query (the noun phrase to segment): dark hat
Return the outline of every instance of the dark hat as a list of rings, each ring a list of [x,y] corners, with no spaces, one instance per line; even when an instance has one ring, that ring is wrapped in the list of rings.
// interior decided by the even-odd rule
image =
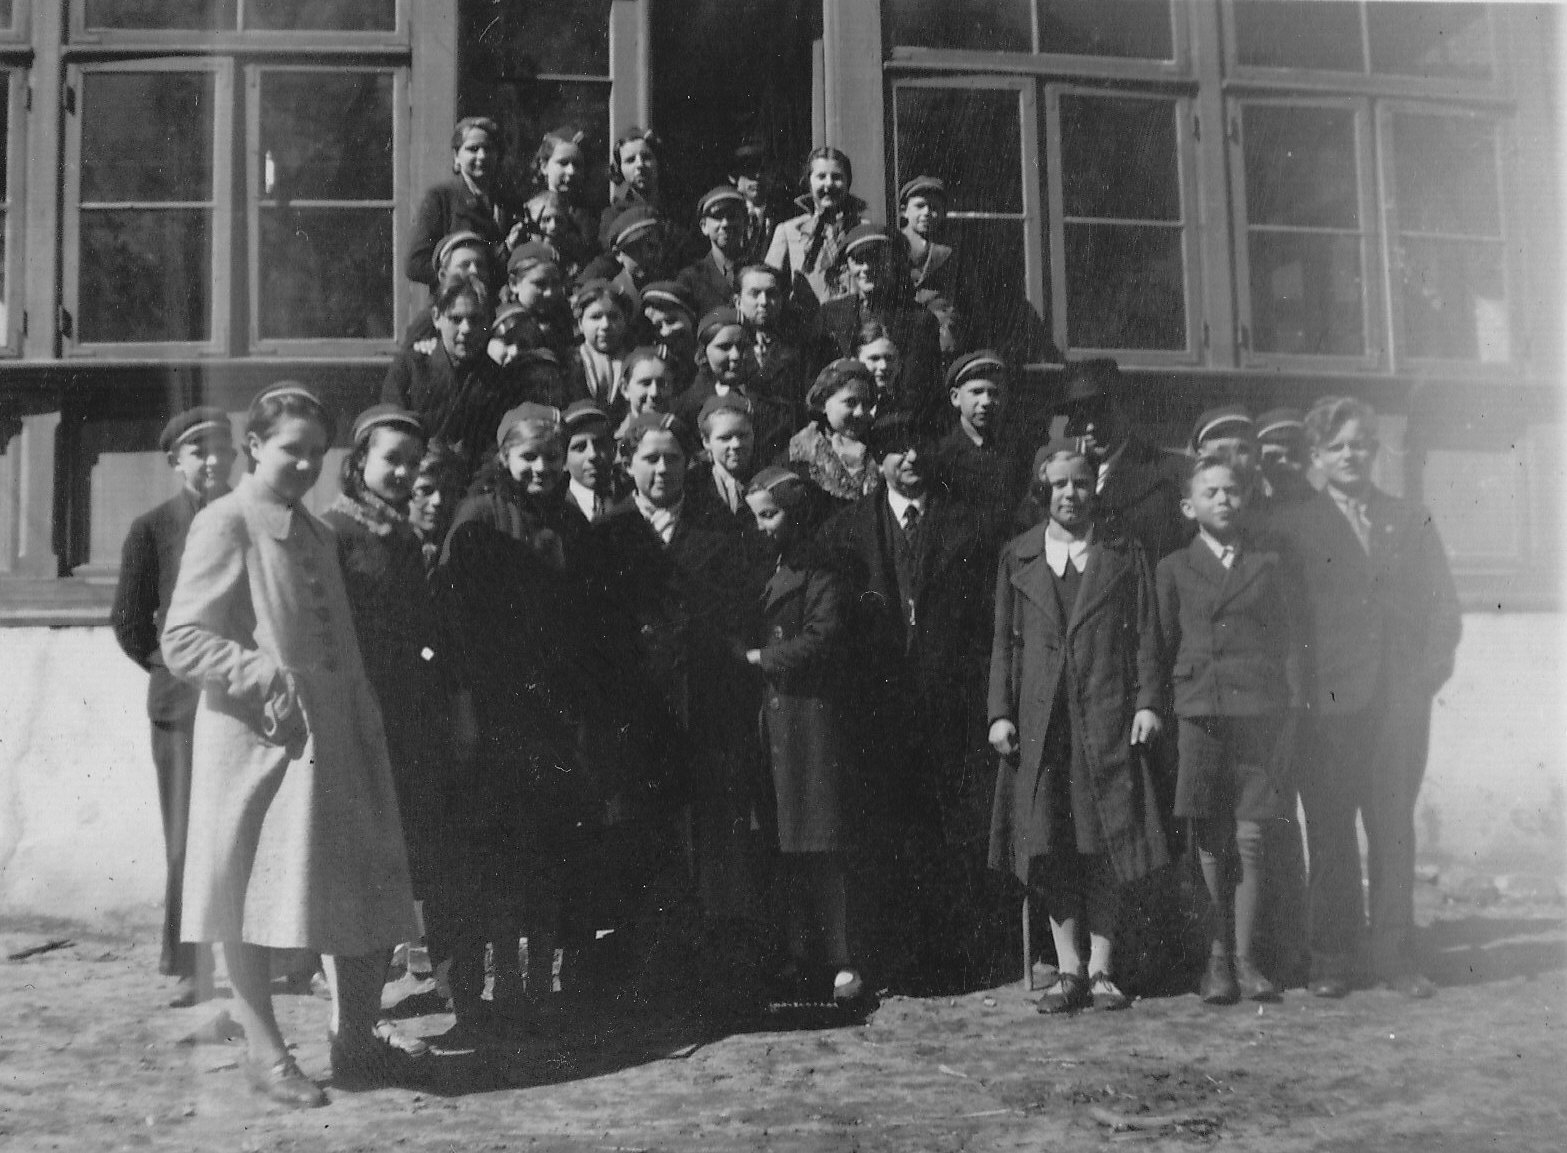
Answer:
[[[356,417],[352,429],[353,440],[357,443],[369,435],[372,430],[378,427],[391,427],[409,433],[422,439],[426,437],[425,427],[417,415],[397,405],[389,403],[381,403],[369,407]]]
[[[762,143],[756,140],[748,140],[741,143],[732,153],[731,172],[742,175],[758,174],[764,168],[766,151]]]
[[[509,410],[502,416],[497,428],[496,435],[497,445],[502,444],[509,430],[518,423],[527,422],[534,422],[547,424],[556,428],[562,423],[562,413],[558,408],[533,402],[526,402]]]
[[[737,310],[728,306],[721,306],[710,311],[702,317],[697,327],[698,345],[704,345],[723,327],[743,325],[744,321]]]
[[[737,393],[731,392],[722,396],[713,396],[706,399],[699,410],[698,419],[699,427],[704,424],[709,416],[722,411],[737,413],[754,420],[754,407],[749,399]]]
[[[889,452],[907,447],[919,440],[913,416],[910,412],[900,409],[895,409],[878,414],[866,438],[868,450],[875,459],[879,460]]]
[[[632,240],[659,227],[661,222],[657,210],[646,204],[635,204],[625,209],[614,218],[609,231],[609,240],[613,246],[620,247]]]
[[[1255,436],[1259,442],[1287,443],[1304,437],[1305,427],[1303,414],[1295,408],[1280,407],[1265,412],[1257,418]]]
[[[641,289],[640,295],[643,306],[654,305],[661,308],[674,308],[685,312],[695,325],[696,317],[696,304],[690,292],[682,285],[674,281],[655,281]]]
[[[610,418],[607,412],[592,399],[581,399],[568,406],[564,412],[562,422],[568,431],[574,431],[578,426],[596,421],[608,424]]]
[[[546,241],[535,239],[519,245],[513,250],[508,258],[507,265],[508,274],[516,274],[543,264],[559,264],[559,255],[555,248]]]
[[[980,349],[961,356],[952,363],[946,374],[946,384],[949,389],[957,388],[970,379],[977,378],[994,379],[1004,376],[1007,370],[1006,361],[996,352],[989,349]]]
[[[874,393],[875,379],[870,369],[856,358],[840,358],[834,360],[821,370],[804,398],[805,407],[809,412],[818,413],[824,411],[826,401],[847,384],[856,380],[864,382]]]
[[[185,442],[209,434],[220,433],[232,442],[232,426],[228,415],[223,409],[210,406],[198,406],[176,414],[164,426],[159,439],[160,449],[166,454],[172,453]]]
[[[1079,456],[1093,464],[1092,460],[1084,452],[1080,438],[1059,436],[1053,438],[1037,450],[1033,460],[1032,472],[1033,478],[1040,479],[1044,468],[1050,459],[1061,453]]]
[[[497,310],[491,322],[490,333],[492,337],[500,335],[524,321],[529,319],[529,314],[519,305],[515,303],[507,303]]]
[[[845,238],[843,250],[846,255],[854,253],[858,250],[874,245],[885,245],[891,243],[892,238],[884,227],[873,223],[865,222],[850,230]]]
[[[1056,411],[1063,411],[1083,405],[1117,399],[1121,379],[1118,364],[1112,357],[1097,357],[1068,362],[1063,379],[1063,395]]]
[[[439,273],[448,255],[455,249],[462,246],[480,247],[488,251],[489,246],[481,236],[470,230],[460,230],[448,234],[441,238],[432,255],[432,265],[435,272]]]
[[[1223,405],[1208,409],[1199,416],[1194,424],[1190,444],[1191,450],[1196,451],[1207,438],[1218,435],[1245,435],[1253,432],[1255,427],[1253,419],[1244,407],[1239,405]]]
[[[949,196],[945,183],[939,178],[927,175],[919,175],[905,182],[898,191],[898,202],[900,206],[917,194],[939,197],[944,200]]]
[[[723,184],[712,188],[702,196],[698,203],[698,218],[714,214],[716,210],[720,210],[726,205],[732,205],[742,213],[746,211],[746,203],[744,198],[733,185]]]
[[[683,421],[671,414],[661,413],[646,410],[630,419],[624,427],[622,438],[623,444],[634,446],[647,434],[653,431],[667,431],[674,435],[683,447],[689,451],[690,437],[689,430]]]

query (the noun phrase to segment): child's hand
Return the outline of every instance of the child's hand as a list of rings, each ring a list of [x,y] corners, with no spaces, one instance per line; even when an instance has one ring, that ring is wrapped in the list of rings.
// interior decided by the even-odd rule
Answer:
[[[506,238],[504,246],[508,253],[528,238],[528,225],[524,222],[518,222],[511,227]]]
[[[745,658],[748,663],[753,666],[761,667],[761,649],[751,649],[746,651]]]
[[[1131,728],[1130,742],[1131,746],[1150,745],[1159,737],[1162,730],[1162,724],[1157,713],[1150,709],[1139,709],[1134,716]]]
[[[989,731],[989,742],[995,751],[1005,757],[1015,756],[1019,750],[1017,729],[1012,721],[1004,718],[993,721]]]

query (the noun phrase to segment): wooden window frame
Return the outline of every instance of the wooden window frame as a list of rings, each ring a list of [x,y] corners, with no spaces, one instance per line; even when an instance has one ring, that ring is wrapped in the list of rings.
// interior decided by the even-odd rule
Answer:
[[[395,352],[406,318],[404,283],[401,273],[406,262],[407,235],[410,226],[407,151],[410,111],[408,66],[400,64],[327,65],[273,62],[263,65],[254,64],[245,66],[246,168],[244,206],[245,217],[245,257],[247,265],[248,348],[251,354],[331,359]],[[361,206],[392,209],[392,282],[390,286],[391,336],[385,340],[350,338],[262,338],[260,332],[260,218],[265,199],[261,191],[264,161],[261,154],[260,121],[261,77],[267,72],[311,72],[329,74],[349,72],[390,73],[392,77],[393,190],[390,200],[340,201],[296,201],[300,207]]]
[[[1371,101],[1365,97],[1311,93],[1292,96],[1273,94],[1238,97],[1226,101],[1231,195],[1231,221],[1234,232],[1234,267],[1238,348],[1243,368],[1270,367],[1306,372],[1363,374],[1385,372],[1388,367],[1386,311],[1383,306],[1385,277],[1380,230],[1381,215],[1375,186],[1376,168]],[[1366,353],[1357,357],[1260,351],[1254,347],[1249,239],[1252,227],[1246,197],[1243,110],[1254,106],[1346,109],[1354,114],[1357,201],[1362,270],[1363,295],[1361,307]],[[1339,229],[1280,227],[1277,231],[1345,234]]]
[[[25,251],[27,235],[24,198],[21,194],[26,187],[27,133],[26,119],[29,71],[24,64],[0,61],[0,71],[5,75],[5,88],[0,97],[7,102],[9,135],[0,144],[6,151],[6,187],[0,190],[0,204],[5,211],[3,272],[6,289],[6,318],[0,333],[0,360],[21,356],[26,326],[30,324],[24,290]]]
[[[81,227],[80,169],[84,100],[78,99],[75,112],[66,113],[62,235],[62,304],[71,314],[70,336],[62,334],[63,353],[66,358],[106,358],[136,360],[160,360],[230,356],[233,345],[231,315],[233,231],[232,166],[231,156],[234,61],[220,56],[203,57],[153,57],[131,61],[113,60],[68,65],[65,82],[80,94],[87,74],[111,72],[210,72],[215,78],[213,125],[213,167],[211,201],[211,272],[213,280],[209,318],[211,338],[207,341],[176,341],[83,343],[80,337]]]
[[[12,23],[8,26],[0,26],[0,43],[25,45],[30,44],[32,17],[31,9],[34,0],[13,0]]]
[[[407,48],[410,41],[410,0],[395,0],[395,25],[393,29],[364,32],[324,30],[244,30],[244,11],[247,0],[237,0],[236,30],[123,29],[89,28],[86,23],[86,0],[70,0],[67,33],[69,43],[99,47],[130,47],[165,51],[180,48],[196,48],[218,54],[244,48],[292,51],[360,51],[381,48]],[[431,0],[414,0],[424,4]]]
[[[1051,272],[1051,327],[1056,346],[1069,356],[1112,356],[1123,366],[1160,367],[1196,366],[1204,362],[1205,303],[1202,270],[1205,245],[1199,210],[1201,199],[1199,164],[1193,148],[1194,101],[1187,94],[1157,90],[1089,87],[1067,82],[1045,84],[1048,202],[1048,236]],[[1107,99],[1156,101],[1173,104],[1177,165],[1176,175],[1181,205],[1180,230],[1184,275],[1186,347],[1180,350],[1142,349],[1071,345],[1068,339],[1067,274],[1064,243],[1065,229],[1060,102],[1063,95]]]

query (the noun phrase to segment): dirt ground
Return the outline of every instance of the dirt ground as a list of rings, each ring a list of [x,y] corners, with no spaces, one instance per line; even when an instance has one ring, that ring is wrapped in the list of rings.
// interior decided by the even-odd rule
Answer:
[[[1416,1002],[1376,989],[1325,1003],[1294,989],[1278,1005],[1207,1008],[1193,995],[1141,999],[1129,1012],[1044,1019],[1017,983],[952,999],[889,999],[862,1024],[806,1028],[807,1022],[774,1017],[740,1031],[715,1029],[673,1012],[566,1014],[486,1055],[446,1056],[430,1090],[334,1093],[327,1109],[293,1113],[249,1095],[236,1068],[239,1045],[178,1043],[221,1008],[222,1000],[187,1010],[163,1008],[172,985],[155,975],[156,937],[151,927],[107,936],[49,923],[0,923],[0,950],[5,956],[65,938],[71,944],[0,964],[0,1147],[9,1151],[118,1149],[395,1151],[1036,1150],[1063,1148],[1494,1151],[1560,1149],[1567,1129],[1567,913],[1553,900],[1456,901],[1428,889],[1422,897],[1428,970],[1442,987],[1434,1000]],[[279,1015],[307,1074],[325,1075],[327,1004],[310,996],[282,996]],[[404,1020],[410,1032],[438,1035],[452,1019],[437,1015]]]

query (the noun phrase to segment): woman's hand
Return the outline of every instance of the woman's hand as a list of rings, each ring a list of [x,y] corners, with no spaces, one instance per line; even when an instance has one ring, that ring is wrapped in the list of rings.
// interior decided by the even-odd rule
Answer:
[[[269,743],[291,749],[302,749],[308,734],[305,718],[295,679],[287,670],[279,670],[274,676],[263,705],[262,734]]]
[[[1011,720],[1003,718],[992,722],[989,731],[989,742],[995,751],[1005,757],[1015,756],[1019,750],[1017,728]]]
[[[1135,747],[1141,745],[1151,745],[1159,736],[1162,731],[1162,723],[1157,713],[1150,709],[1139,709],[1134,716],[1131,728],[1130,744]]]

